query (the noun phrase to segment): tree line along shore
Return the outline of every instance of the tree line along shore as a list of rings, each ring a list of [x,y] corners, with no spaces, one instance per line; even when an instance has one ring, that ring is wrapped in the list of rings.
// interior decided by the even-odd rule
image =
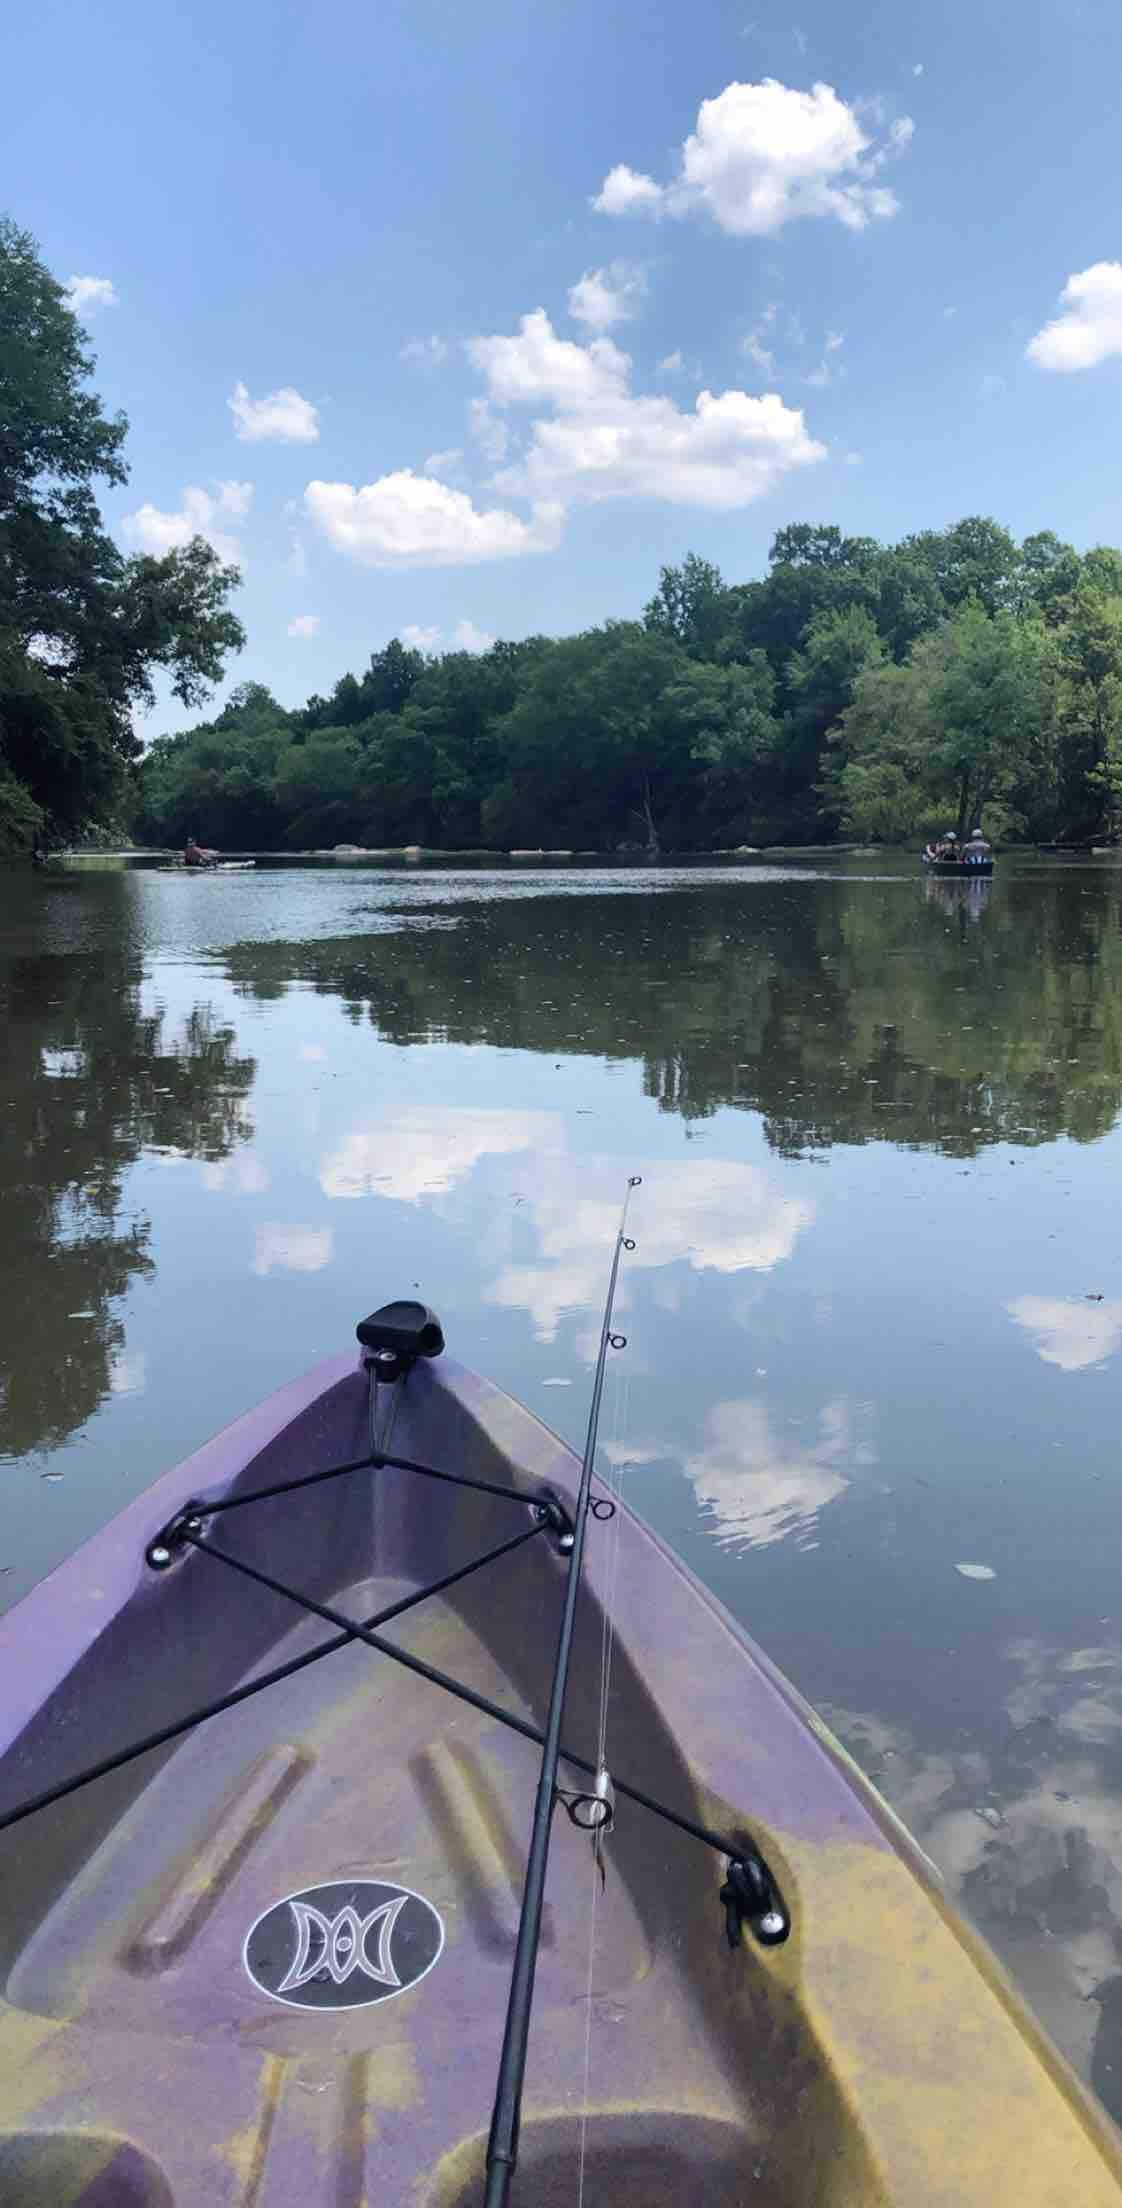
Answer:
[[[995,521],[974,517],[886,548],[828,526],[792,525],[776,535],[766,578],[732,585],[698,555],[665,570],[641,620],[613,621],[575,636],[497,643],[484,653],[427,657],[394,640],[330,693],[287,711],[260,685],[243,685],[214,720],[152,746],[137,775],[139,834],[170,844],[194,831],[223,846],[278,850],[353,844],[455,850],[689,851],[905,840],[952,825],[962,834],[981,820],[992,840],[1086,844],[1113,840],[1122,793],[1122,553],[1106,547],[1081,555],[1046,531],[1018,545]]]

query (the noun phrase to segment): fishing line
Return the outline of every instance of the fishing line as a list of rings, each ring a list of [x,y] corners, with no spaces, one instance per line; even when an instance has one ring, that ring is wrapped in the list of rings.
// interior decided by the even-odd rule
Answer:
[[[605,1542],[605,1585],[602,1601],[600,1681],[600,1696],[596,1759],[598,1783],[607,1772],[607,1726],[612,1660],[615,1639],[614,1618],[621,1529],[620,1507],[624,1465],[624,1437],[627,1431],[630,1407],[630,1378],[625,1369],[616,1366],[613,1370],[613,1405],[610,1441],[605,1450],[609,1469],[605,1479],[616,1510]],[[585,2040],[576,2208],[583,2208],[585,2183],[590,2095],[594,1968],[595,1964],[598,1905],[606,1883],[602,1850],[605,1833],[603,1826],[593,1835],[588,1950],[585,1996]]]
[[[593,1984],[598,1905],[602,1888],[598,1866],[594,1857],[590,1866],[591,1888],[587,1971],[585,1995],[585,2029],[584,2066],[577,2185],[577,2208],[583,2208],[590,2095]]]
[[[627,1464],[626,1441],[630,1417],[630,1373],[616,1368],[615,1436],[609,1459],[608,1481],[614,1512],[607,1539],[605,1561],[607,1584],[604,1617],[600,1716],[598,1739],[598,1763],[602,1769],[607,1766],[607,1729],[612,1669],[616,1636],[616,1603],[622,1531],[622,1495]]]

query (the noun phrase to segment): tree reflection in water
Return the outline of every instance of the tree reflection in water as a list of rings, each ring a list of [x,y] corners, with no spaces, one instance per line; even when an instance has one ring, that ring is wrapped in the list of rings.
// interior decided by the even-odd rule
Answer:
[[[771,882],[764,896],[749,882],[613,896],[549,894],[483,903],[450,889],[408,909],[409,922],[393,932],[386,904],[355,910],[372,932],[308,940],[238,943],[226,954],[230,978],[249,995],[268,1001],[296,981],[339,999],[352,1022],[369,1019],[386,1040],[406,1044],[432,1040],[640,1061],[644,1090],[665,1108],[697,1122],[726,1106],[759,1112],[771,1147],[786,1157],[883,1140],[966,1158],[997,1142],[1091,1141],[1109,1131],[1122,1105],[1122,954],[1117,883],[1106,873],[1019,879],[993,884],[844,878]]]
[[[143,1001],[141,952],[127,876],[105,875],[92,899],[89,881],[52,890],[50,915],[37,912],[36,943],[53,942],[58,948],[22,948],[18,927],[0,964],[0,1021],[6,1040],[0,1083],[0,1116],[6,1155],[4,1186],[5,1321],[0,1336],[0,1457],[53,1448],[85,1424],[109,1392],[124,1348],[124,1328],[114,1308],[137,1279],[153,1274],[148,1220],[124,1215],[123,1177],[144,1151],[218,1161],[253,1132],[244,1107],[256,1073],[254,1059],[236,1054],[234,1030],[215,1024],[208,1006],[199,1003],[178,1026]]]

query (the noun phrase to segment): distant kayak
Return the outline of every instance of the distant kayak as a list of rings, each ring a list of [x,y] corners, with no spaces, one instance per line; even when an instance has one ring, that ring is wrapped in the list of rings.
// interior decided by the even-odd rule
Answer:
[[[240,861],[222,861],[212,862],[205,865],[188,865],[182,860],[168,863],[156,869],[156,871],[170,871],[191,875],[204,875],[225,874],[253,870],[256,865],[256,860],[249,859]]]
[[[0,2199],[34,2208],[84,2203],[280,2208],[369,2200],[384,2208],[479,2208],[533,1795],[583,1470],[570,1448],[487,1380],[446,1358],[432,1313],[400,1304],[364,1320],[354,1346],[279,1391],[133,1501],[0,1622],[0,1921],[4,1943]],[[564,1733],[513,2204],[572,2202],[583,2169],[593,2202],[870,2208],[1118,2208],[1122,2167],[1118,2136],[1057,2055],[903,1829],[792,1687],[612,1486],[595,1479]]]

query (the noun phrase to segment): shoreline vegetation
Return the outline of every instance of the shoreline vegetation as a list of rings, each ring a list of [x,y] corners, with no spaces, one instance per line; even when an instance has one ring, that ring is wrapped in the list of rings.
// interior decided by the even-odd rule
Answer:
[[[505,850],[495,847],[381,846],[340,845],[287,851],[238,849],[222,850],[221,859],[271,861],[316,859],[338,863],[394,860],[407,863],[438,861],[586,861],[604,865],[652,863],[641,847],[608,850],[602,847],[582,849],[533,847]],[[817,845],[719,846],[710,850],[670,849],[660,853],[660,860],[669,863],[691,860],[826,856],[882,856],[887,847],[837,842]],[[173,865],[183,855],[172,846],[133,846],[110,850],[93,846],[63,848],[51,855],[63,864],[146,861]]]
[[[500,866],[522,864],[548,869],[568,865],[607,868],[729,864],[827,859],[912,860],[920,854],[916,844],[834,842],[829,843],[666,849],[653,858],[641,848],[603,849],[400,846],[366,847],[355,846],[311,847],[296,850],[232,849],[220,852],[220,861],[255,862],[265,867],[304,864],[430,866]],[[111,849],[93,846],[56,849],[47,863],[60,867],[135,867],[139,870],[186,871],[179,851],[171,847],[135,846]],[[1061,846],[1008,841],[994,846],[995,854],[1060,860],[1097,858],[1122,861],[1122,844]]]
[[[613,619],[575,635],[493,642],[485,651],[427,654],[394,638],[325,695],[285,708],[260,682],[241,683],[214,718],[143,748],[135,728],[161,670],[182,706],[200,709],[246,637],[228,603],[241,579],[201,536],[161,558],[125,557],[102,525],[94,485],[124,483],[126,418],[103,413],[84,330],[27,234],[0,220],[0,422],[0,856],[44,856],[69,845],[139,842],[181,850],[192,835],[221,850],[293,855],[328,849],[643,857],[906,843],[981,824],[994,843],[1111,845],[1122,825],[1122,551],[1103,545],[1082,553],[1045,528],[1018,542],[995,520],[977,515],[889,543],[806,522],[779,529],[763,577],[731,582],[698,554],[665,568],[640,619]]]
[[[923,842],[953,825],[963,836],[980,823],[995,844],[1111,844],[1122,819],[1122,552],[1106,547],[1081,555],[1046,531],[1018,545],[995,521],[975,517],[886,547],[827,526],[796,525],[778,532],[765,579],[730,585],[698,555],[665,569],[640,621],[613,621],[575,636],[496,643],[482,654],[422,655],[396,639],[303,708],[285,710],[263,685],[243,684],[216,719],[154,743],[136,773],[139,804],[130,824],[145,841],[178,845],[195,832],[219,848],[273,852],[331,848],[591,852],[621,856]]]

